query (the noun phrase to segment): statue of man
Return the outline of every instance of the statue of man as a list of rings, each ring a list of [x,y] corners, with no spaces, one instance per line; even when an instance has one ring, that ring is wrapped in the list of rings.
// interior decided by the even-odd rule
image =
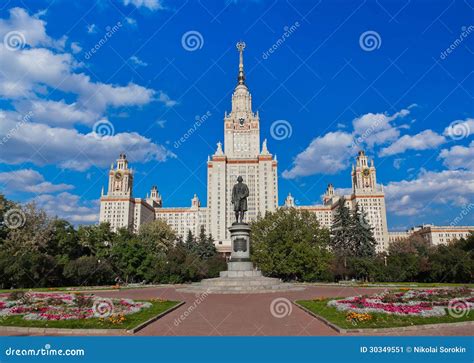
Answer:
[[[237,179],[238,183],[234,185],[232,192],[232,203],[234,206],[234,210],[236,219],[236,223],[242,223],[244,218],[245,213],[247,210],[247,198],[249,195],[249,190],[247,185],[243,183],[243,179],[240,175]]]

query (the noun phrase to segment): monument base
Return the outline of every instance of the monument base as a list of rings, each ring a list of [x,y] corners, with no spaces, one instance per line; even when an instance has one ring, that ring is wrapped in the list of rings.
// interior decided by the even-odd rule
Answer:
[[[288,283],[282,283],[279,279],[264,277],[261,271],[255,269],[253,264],[250,260],[249,248],[250,244],[250,227],[245,223],[235,223],[228,229],[231,233],[232,251],[227,271],[220,271],[220,278],[205,279],[198,283],[179,289],[178,292],[203,293],[230,294],[247,293],[262,293],[288,291],[297,291],[304,290],[303,287]]]

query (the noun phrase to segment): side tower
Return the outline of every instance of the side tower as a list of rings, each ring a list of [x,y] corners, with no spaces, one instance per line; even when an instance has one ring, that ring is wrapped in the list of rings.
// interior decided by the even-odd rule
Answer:
[[[106,194],[102,191],[100,201],[100,213],[99,222],[109,222],[112,230],[115,231],[119,228],[126,227],[124,228],[134,229],[133,217],[134,219],[134,202],[132,198],[133,184],[133,171],[128,166],[128,162],[125,154],[122,152],[116,162],[116,166],[112,163],[109,172],[108,189]]]
[[[374,228],[373,231],[377,244],[376,248],[377,252],[387,251],[389,240],[386,213],[385,198],[383,186],[377,185],[376,178],[376,169],[373,160],[369,161],[364,151],[359,151],[355,165],[352,169],[352,197],[351,195],[352,209],[357,202],[360,208],[364,210],[366,213],[368,223]]]

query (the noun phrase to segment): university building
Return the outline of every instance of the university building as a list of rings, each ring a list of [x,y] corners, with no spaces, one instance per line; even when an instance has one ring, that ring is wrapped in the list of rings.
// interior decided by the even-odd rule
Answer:
[[[332,184],[329,184],[323,197],[323,205],[301,206],[295,205],[293,197],[289,194],[285,201],[285,206],[310,211],[315,213],[321,225],[330,229],[332,224],[337,205],[340,198],[344,198],[346,206],[351,210],[355,209],[356,203],[366,214],[366,220],[373,229],[374,236],[377,242],[376,251],[381,252],[387,250],[389,241],[389,237],[387,225],[386,210],[383,186],[376,184],[376,170],[373,160],[370,161],[363,151],[360,151],[352,168],[351,178],[352,180],[352,193],[348,195],[336,195]]]
[[[463,238],[467,238],[470,233],[474,231],[474,226],[435,226],[432,224],[424,224],[419,226],[413,227],[406,231],[396,232],[389,232],[389,243],[405,240],[414,235],[417,235],[421,237],[432,245],[447,244],[457,239]]]
[[[133,186],[133,171],[129,168],[125,153],[121,154],[115,165],[111,164],[107,194],[102,190],[100,202],[100,222],[109,222],[113,230],[124,226],[136,232],[141,224],[156,219],[163,219],[180,235],[185,237],[189,230],[197,236],[203,226],[207,233],[211,233],[220,252],[230,253],[230,239],[228,228],[235,218],[231,201],[231,190],[240,174],[249,188],[247,221],[252,221],[278,209],[278,191],[277,158],[270,153],[266,139],[261,144],[259,112],[253,112],[251,95],[245,80],[243,53],[245,43],[238,43],[239,61],[237,84],[232,95],[231,112],[225,113],[223,122],[224,136],[224,146],[219,141],[213,155],[208,157],[207,170],[207,207],[202,207],[199,198],[195,194],[189,207],[163,207],[161,197],[156,186],[152,187],[146,198],[134,198],[132,194]],[[311,211],[315,214],[323,227],[331,228],[337,204],[340,198],[344,199],[347,206],[353,211],[357,203],[367,215],[367,221],[373,228],[377,252],[386,251],[390,242],[408,237],[412,232],[388,232],[384,191],[382,186],[377,184],[376,171],[373,160],[369,160],[363,151],[359,151],[351,171],[352,189],[349,195],[337,195],[332,184],[328,185],[321,205],[302,206],[296,205],[290,193],[284,202],[284,206]],[[454,238],[465,237],[472,228],[466,227],[446,227],[424,226],[417,232],[433,244],[447,243]]]

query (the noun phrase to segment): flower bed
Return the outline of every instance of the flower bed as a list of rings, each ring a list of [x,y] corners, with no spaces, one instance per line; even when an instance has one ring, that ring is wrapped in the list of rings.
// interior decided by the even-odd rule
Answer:
[[[35,320],[51,321],[72,320],[76,320],[98,318],[102,320],[106,319],[114,324],[120,324],[124,322],[127,315],[133,314],[149,308],[153,305],[149,302],[138,302],[128,299],[111,299],[103,298],[90,294],[27,292],[16,292],[7,294],[0,294],[0,319],[11,317],[20,317],[24,320],[30,321]]]
[[[467,288],[459,288],[455,289],[445,289],[403,290],[394,292],[386,291],[380,294],[355,296],[347,298],[335,300],[330,300],[327,305],[335,308],[339,311],[360,313],[358,314],[377,313],[404,316],[435,317],[443,316],[447,314],[460,316],[468,313],[474,306],[474,290]]]

